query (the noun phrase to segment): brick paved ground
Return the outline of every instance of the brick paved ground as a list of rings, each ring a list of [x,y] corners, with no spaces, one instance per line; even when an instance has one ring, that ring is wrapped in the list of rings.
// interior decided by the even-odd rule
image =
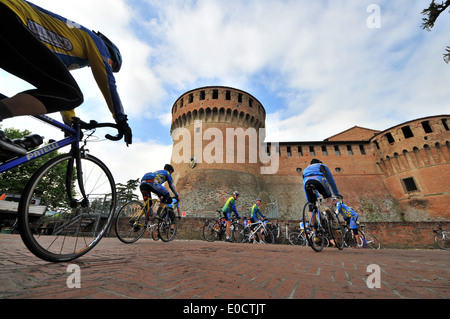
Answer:
[[[54,264],[42,261],[29,253],[18,236],[0,234],[0,298],[6,299],[25,298],[47,298],[56,299],[81,298],[98,299],[102,298],[203,299],[287,299],[318,298],[399,299],[403,298],[446,299],[450,298],[450,252],[439,250],[359,250],[345,249],[341,251],[329,247],[319,254],[306,247],[296,247],[288,245],[268,245],[238,244],[221,242],[185,241],[180,240],[168,243],[144,239],[130,245],[123,244],[117,238],[105,238],[88,254],[72,262],[80,267],[80,288],[68,289],[67,280],[72,273],[66,271],[71,263]],[[367,279],[372,274],[366,267],[374,263],[380,267],[380,288],[368,288]]]

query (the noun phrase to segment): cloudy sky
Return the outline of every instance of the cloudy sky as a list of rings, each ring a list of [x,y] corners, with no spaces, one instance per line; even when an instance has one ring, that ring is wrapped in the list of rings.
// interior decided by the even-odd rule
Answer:
[[[134,142],[128,149],[123,142],[94,143],[88,148],[109,165],[118,183],[139,178],[146,172],[159,169],[170,160],[172,145],[170,134],[171,108],[176,99],[185,92],[203,86],[217,85],[234,87],[250,93],[262,103],[267,113],[266,123],[268,139],[272,141],[319,141],[356,125],[381,130],[402,122],[424,116],[450,113],[450,65],[444,62],[442,56],[446,46],[450,44],[450,15],[442,13],[431,33],[421,29],[422,17],[421,12],[432,0],[367,1],[363,0],[85,0],[33,0],[34,3],[91,29],[101,31],[120,47],[124,60],[121,71],[116,78],[119,91],[134,134]],[[111,121],[111,117],[89,68],[72,72],[85,94],[85,103],[77,109],[77,115],[86,120]],[[48,138],[57,138],[59,133],[28,117],[3,121],[3,127],[27,128]],[[12,95],[28,88],[27,84],[0,70],[0,86],[3,94]]]

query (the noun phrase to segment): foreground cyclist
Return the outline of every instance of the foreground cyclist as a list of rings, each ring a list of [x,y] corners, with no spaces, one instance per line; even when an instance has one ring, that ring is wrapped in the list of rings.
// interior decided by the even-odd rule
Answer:
[[[145,201],[153,193],[159,197],[161,201],[159,206],[155,217],[160,218],[163,207],[167,204],[171,204],[172,202],[169,191],[163,186],[167,181],[178,202],[178,195],[171,175],[174,171],[173,165],[166,164],[163,170],[159,170],[155,172],[150,172],[144,175],[141,181],[140,189]]]
[[[94,32],[65,18],[23,0],[0,0],[0,67],[6,71],[32,84],[36,89],[29,90],[18,94],[10,98],[0,94],[0,120],[23,115],[40,115],[60,111],[66,124],[70,124],[72,119],[75,115],[74,109],[83,103],[83,95],[78,85],[69,71],[90,65],[94,77],[119,128],[120,133],[124,134],[127,145],[132,143],[132,134],[117,91],[113,72],[117,72],[121,69],[122,58],[118,49],[112,42],[99,32]],[[4,139],[5,143],[11,142]]]

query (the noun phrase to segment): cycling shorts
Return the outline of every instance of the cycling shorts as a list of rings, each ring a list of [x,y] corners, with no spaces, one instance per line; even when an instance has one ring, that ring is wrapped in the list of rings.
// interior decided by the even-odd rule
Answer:
[[[162,185],[155,182],[144,182],[140,184],[140,190],[144,197],[147,195],[148,196],[152,193],[156,194],[164,204],[170,204],[172,203],[172,199],[168,190]]]
[[[359,216],[357,215],[359,214],[355,214],[350,217],[346,217],[345,219],[347,222],[347,226],[348,224],[351,230],[352,230],[355,235],[358,234],[358,230],[357,221]]]
[[[306,177],[304,183],[304,189],[307,200],[310,203],[315,203],[317,200],[317,196],[315,192],[307,188],[308,185],[314,185],[315,189],[322,195],[324,199],[331,197],[331,191],[328,182],[325,177],[319,176],[309,176],[311,177]]]

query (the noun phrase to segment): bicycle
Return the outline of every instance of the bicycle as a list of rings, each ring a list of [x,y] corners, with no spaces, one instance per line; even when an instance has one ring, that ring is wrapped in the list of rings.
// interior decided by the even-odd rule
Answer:
[[[293,245],[305,246],[308,245],[304,229],[304,226],[303,228],[299,226],[300,232],[293,231],[291,232],[290,233],[288,238],[290,243]],[[287,225],[286,227],[286,233],[288,230]]]
[[[268,227],[272,232],[274,237],[274,243],[277,244],[284,244],[288,239],[287,235],[285,234],[288,234],[288,229],[286,225],[286,233],[283,233],[282,226],[277,223],[270,223],[269,222]]]
[[[222,211],[217,210],[218,215],[218,219],[216,220],[207,221],[203,227],[203,236],[207,242],[212,242],[218,240],[223,240],[225,236],[226,232],[226,219],[223,215]],[[237,218],[233,215],[231,224],[230,229],[231,240],[234,242],[241,242],[242,240],[243,230],[244,226],[238,222]]]
[[[173,211],[166,208],[166,204],[163,205],[163,209],[160,218],[157,218],[153,211],[152,207],[154,203],[159,204],[161,200],[148,197],[144,203],[137,200],[133,200],[125,204],[119,211],[115,220],[115,231],[117,236],[122,243],[130,244],[135,242],[142,237],[146,229],[151,234],[153,239],[156,240],[160,239],[164,242],[168,242],[174,239],[177,231],[177,226],[175,214]]]
[[[259,221],[253,222],[255,223],[248,222],[246,226],[243,228],[241,237],[242,237],[241,243],[242,242],[247,243],[245,242],[251,243],[255,237],[258,237],[257,234],[260,233],[260,237],[263,242],[267,244],[273,244],[274,242],[274,235],[272,231],[267,227],[267,221],[257,220]]]
[[[19,202],[17,214],[19,232],[22,239],[27,248],[36,256],[44,260],[52,262],[60,262],[69,261],[84,255],[97,244],[110,227],[116,205],[116,189],[114,179],[108,167],[97,158],[89,154],[86,148],[87,143],[97,128],[110,127],[118,129],[117,124],[92,122],[86,123],[77,118],[73,118],[72,128],[45,115],[32,116],[65,132],[65,138],[58,141],[51,140],[47,145],[4,161],[0,166],[0,174],[48,154],[55,152],[63,147],[71,145],[70,151],[50,159],[37,169],[28,181],[23,191]],[[120,133],[116,136],[104,135],[107,139],[116,141],[124,137]],[[32,205],[33,198],[40,198],[41,206]],[[83,130],[93,130],[84,137]],[[42,141],[33,147],[39,147]]]
[[[361,236],[361,240],[362,242],[359,246],[354,237],[353,232],[347,225],[344,229],[344,240],[345,246],[353,248],[358,247],[362,248],[365,247],[373,249],[380,249],[381,245],[381,244],[378,238],[374,235],[365,231],[364,230],[364,225],[360,225],[360,224],[361,223],[357,222],[358,231]]]
[[[435,243],[439,246],[438,247],[444,250],[450,250],[450,232],[448,231],[444,231],[443,232],[442,227],[439,226],[438,229],[432,231],[436,234],[434,238]]]
[[[317,252],[322,251],[329,234],[331,240],[335,241],[335,246],[341,251],[344,247],[344,238],[343,222],[341,221],[341,217],[332,212],[330,212],[333,216],[328,216],[323,207],[322,198],[317,197],[317,201],[314,203],[307,202],[303,209],[303,221],[309,221],[309,226],[304,229],[306,239],[313,250]],[[316,192],[315,186],[311,184],[307,186],[312,192]],[[313,208],[310,217],[309,208]],[[312,227],[316,230],[314,231],[310,228]]]

